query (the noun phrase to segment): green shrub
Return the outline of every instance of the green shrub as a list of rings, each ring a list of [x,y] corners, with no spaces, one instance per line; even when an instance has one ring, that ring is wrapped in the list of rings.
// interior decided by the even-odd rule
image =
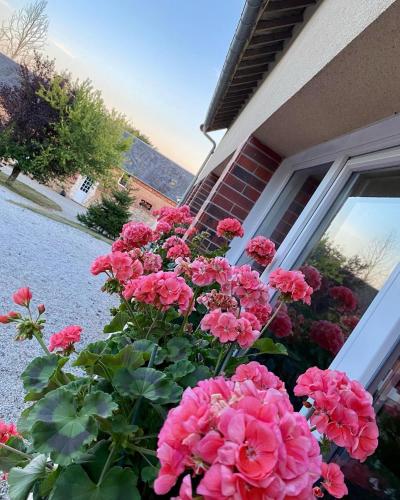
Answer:
[[[89,228],[111,239],[115,239],[119,234],[123,225],[129,221],[130,217],[130,207],[135,199],[129,191],[115,189],[108,195],[103,196],[100,201],[89,206],[85,214],[78,214],[77,219]]]

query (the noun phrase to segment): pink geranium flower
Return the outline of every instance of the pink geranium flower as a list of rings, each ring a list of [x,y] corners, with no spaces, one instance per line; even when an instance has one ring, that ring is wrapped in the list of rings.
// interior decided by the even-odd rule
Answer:
[[[319,345],[319,346],[335,355],[337,354],[343,345],[345,340],[343,332],[340,327],[336,324],[326,320],[322,320],[313,322],[310,330],[310,338]]]
[[[143,268],[146,273],[151,273],[158,272],[162,267],[162,260],[160,255],[149,252],[145,252],[142,258],[143,262]]]
[[[0,421],[0,443],[6,444],[9,439],[13,436],[19,436],[19,434],[17,430],[17,427],[12,423],[8,424],[1,420]]]
[[[344,312],[349,312],[354,311],[357,307],[358,302],[357,297],[352,290],[347,287],[343,286],[336,286],[329,289],[329,294],[333,299],[337,301],[339,305],[337,310]]]
[[[216,232],[218,237],[224,237],[230,239],[237,237],[243,237],[244,231],[242,226],[239,220],[232,218],[227,218],[220,221],[217,226]]]
[[[326,434],[328,438],[340,446],[345,447],[351,457],[363,461],[375,451],[378,443],[378,429],[376,425],[371,395],[356,381],[352,381],[342,372],[334,370],[321,370],[313,366],[298,378],[294,391],[295,395],[300,396],[305,395],[312,398],[314,411],[310,420],[320,433]]]
[[[187,205],[183,205],[179,207],[168,207],[170,206],[162,207],[161,209],[153,211],[153,215],[158,218],[158,223],[162,222],[166,222],[172,226],[180,224],[189,226],[192,222],[193,218],[190,213],[190,207]]]
[[[15,304],[22,306],[28,307],[30,302],[32,298],[32,294],[29,288],[28,287],[24,287],[19,289],[14,293],[12,297]]]
[[[298,270],[303,273],[306,281],[312,288],[314,292],[318,291],[321,288],[322,280],[321,274],[319,272],[314,266],[308,265],[304,265]]]
[[[119,251],[124,252],[122,251],[127,251],[128,249],[125,243],[122,239],[118,239],[112,243],[112,252]]]
[[[268,303],[266,304],[256,304],[246,309],[249,313],[250,312],[256,316],[262,326],[264,326],[268,321],[271,316],[272,311],[272,307]]]
[[[11,322],[15,319],[17,319],[21,318],[21,317],[20,313],[14,311],[10,311],[5,315],[0,315],[0,323],[3,324],[7,324]]]
[[[150,227],[145,224],[141,223],[133,222],[129,222],[124,225],[121,232],[121,236],[125,244],[129,249],[134,248],[140,248],[146,245],[152,241],[153,237],[153,233]]]
[[[232,381],[239,382],[243,382],[250,379],[258,389],[262,390],[271,389],[275,389],[286,392],[284,384],[276,375],[268,370],[267,367],[255,361],[250,362],[250,363],[239,365],[236,369],[234,376],[232,377]]]
[[[311,498],[313,485],[320,476],[322,462],[317,440],[310,432],[306,419],[294,411],[287,394],[268,371],[256,363],[247,369],[244,364],[231,381],[220,377],[199,382],[195,388],[186,389],[178,406],[170,411],[159,434],[157,455],[161,464],[159,475],[154,484],[156,494],[165,496],[185,470],[195,476],[200,476],[200,481],[194,495],[201,495],[208,500],[220,498],[247,499],[277,498],[282,499],[301,498]]]
[[[298,271],[289,271],[279,268],[269,274],[269,282],[270,286],[280,291],[287,300],[296,301],[302,301],[310,306],[311,300],[311,296],[313,289],[308,285],[302,272]]]
[[[280,309],[277,313],[275,317],[271,322],[268,328],[269,328],[276,337],[283,338],[289,336],[293,334],[293,325],[291,319],[286,310]]]
[[[339,466],[335,463],[325,464],[327,463],[322,463],[322,476],[324,480],[321,485],[333,496],[336,498],[341,498],[348,494],[348,490],[344,482],[344,476]]]
[[[256,236],[247,243],[246,248],[246,253],[254,260],[258,263],[263,266],[269,265],[272,261],[275,255],[276,251],[274,242],[263,236]]]
[[[73,349],[73,344],[80,341],[80,338],[82,330],[80,326],[75,325],[66,327],[58,333],[54,333],[50,338],[49,351],[52,352],[55,350],[68,351]]]
[[[110,262],[113,274],[118,281],[123,282],[127,281],[132,277],[133,271],[133,261],[129,254],[120,251],[116,251],[110,254]]]
[[[106,255],[100,256],[95,259],[91,265],[91,266],[90,270],[93,275],[97,275],[104,272],[112,270],[111,269],[110,253]]]

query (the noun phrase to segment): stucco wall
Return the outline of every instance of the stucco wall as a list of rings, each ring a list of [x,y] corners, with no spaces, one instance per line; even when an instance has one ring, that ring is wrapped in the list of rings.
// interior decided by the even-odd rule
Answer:
[[[290,44],[267,78],[262,84],[223,138],[198,179],[204,177],[230,154],[252,133],[320,71],[340,52],[388,8],[393,3],[399,0],[324,0],[311,16],[298,35]]]

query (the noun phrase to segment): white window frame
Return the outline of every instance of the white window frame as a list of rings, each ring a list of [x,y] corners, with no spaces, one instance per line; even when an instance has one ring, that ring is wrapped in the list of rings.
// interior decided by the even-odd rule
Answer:
[[[396,115],[330,141],[308,149],[284,160],[276,171],[243,223],[244,237],[234,239],[228,252],[227,257],[231,263],[236,264],[244,252],[246,243],[253,237],[268,213],[279,199],[293,174],[298,171],[328,163],[332,163],[331,167],[309,201],[307,205],[289,232],[284,242],[279,248],[274,263],[282,262],[287,252],[287,248],[295,242],[313,214],[344,167],[348,159],[352,157],[400,145],[400,116]]]
[[[285,160],[274,175],[250,213],[244,224],[245,234],[243,239],[236,238],[227,257],[235,264],[242,254],[246,243],[255,233],[264,219],[281,195],[290,178],[295,171],[323,164],[329,162],[333,162],[329,170],[279,248],[274,260],[261,276],[262,281],[267,282],[269,273],[278,267],[289,269],[293,268],[300,256],[354,173],[360,173],[400,165],[400,116],[397,115],[370,126],[316,147]],[[329,367],[346,372],[350,377],[358,380],[367,387],[373,382],[383,365],[400,341],[400,310],[399,306],[400,288],[400,262],[372,302],[338,354]]]

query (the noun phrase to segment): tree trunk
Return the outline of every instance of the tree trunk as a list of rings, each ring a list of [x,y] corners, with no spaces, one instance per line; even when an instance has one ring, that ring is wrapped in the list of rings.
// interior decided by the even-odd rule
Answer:
[[[13,184],[21,172],[21,170],[18,166],[14,166],[12,171],[9,177],[7,178],[6,183],[9,184]]]

